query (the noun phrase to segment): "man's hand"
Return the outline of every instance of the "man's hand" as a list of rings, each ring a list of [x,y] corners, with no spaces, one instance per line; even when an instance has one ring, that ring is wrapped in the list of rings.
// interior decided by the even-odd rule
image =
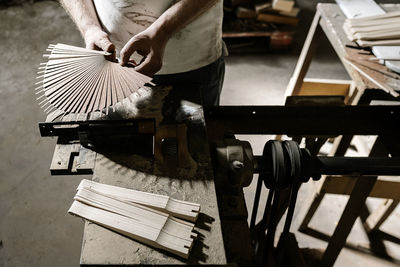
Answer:
[[[121,51],[121,64],[124,65],[128,64],[130,56],[136,51],[140,55],[144,56],[144,60],[137,65],[136,70],[148,76],[152,76],[161,69],[163,56],[168,39],[175,33],[180,30],[186,25],[210,8],[216,3],[216,0],[182,0],[177,2],[169,8],[151,25],[147,29],[131,38],[123,48]]]
[[[60,0],[63,6],[68,12],[74,21],[82,35],[85,41],[86,47],[87,49],[100,50],[112,53],[112,55],[105,57],[111,61],[116,61],[115,52],[115,46],[111,42],[107,34],[102,30],[101,25],[97,17],[96,11],[92,0]]]
[[[157,33],[151,30],[152,29],[148,29],[131,38],[125,45],[122,49],[120,54],[121,58],[121,65],[127,65],[130,60],[130,56],[135,52],[144,57],[142,61],[136,65],[135,70],[150,77],[151,77],[161,69],[162,65],[163,56],[165,48],[168,38],[161,33]]]
[[[85,31],[84,38],[86,46],[87,49],[98,50],[107,52],[112,53],[112,55],[107,57],[107,59],[111,61],[115,61],[116,60],[115,51],[115,47],[110,40],[107,33],[106,33],[100,29],[95,27],[94,27]]]

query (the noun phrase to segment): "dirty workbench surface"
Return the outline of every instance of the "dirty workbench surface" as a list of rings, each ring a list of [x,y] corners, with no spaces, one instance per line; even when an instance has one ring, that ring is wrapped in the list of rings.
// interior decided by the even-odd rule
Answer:
[[[368,88],[372,89],[377,87],[376,85],[363,76],[346,62],[344,59],[348,54],[346,50],[346,44],[350,44],[355,45],[355,43],[350,42],[347,37],[343,29],[343,24],[346,18],[340,8],[337,4],[318,4],[317,9],[321,17],[320,24],[325,34],[329,40],[339,57],[353,81],[356,83],[356,87],[362,90]],[[385,80],[386,85],[394,90],[400,90],[400,81],[389,77]],[[388,12],[396,10],[400,10],[400,4],[381,4],[383,9]]]
[[[187,90],[178,90],[165,87],[158,87],[142,93],[131,102],[125,102],[108,115],[109,119],[120,118],[148,117],[156,119],[156,129],[165,124],[183,123],[187,126],[188,148],[191,155],[190,163],[167,175],[164,168],[155,164],[152,158],[119,152],[98,151],[94,172],[93,179],[98,182],[166,195],[182,200],[194,202],[201,204],[201,212],[195,227],[201,237],[195,241],[188,260],[181,259],[169,253],[157,250],[92,223],[86,222],[85,226],[81,256],[81,265],[99,265],[110,264],[115,265],[164,264],[222,264],[226,263],[216,196],[203,115],[202,108],[191,101],[197,97],[189,94]]]

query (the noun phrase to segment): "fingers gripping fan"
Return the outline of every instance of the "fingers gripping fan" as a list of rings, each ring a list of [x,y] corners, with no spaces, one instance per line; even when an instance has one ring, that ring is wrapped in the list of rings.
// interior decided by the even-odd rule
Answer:
[[[110,53],[61,44],[49,45],[47,51],[52,53],[43,55],[49,59],[47,63],[41,63],[38,74],[41,80],[35,84],[40,85],[36,90],[39,96],[40,104],[47,112],[57,109],[65,113],[87,113],[112,107],[116,104],[127,98],[151,81],[151,78],[137,72],[133,68],[121,66],[119,63],[109,61],[104,57],[111,54]]]

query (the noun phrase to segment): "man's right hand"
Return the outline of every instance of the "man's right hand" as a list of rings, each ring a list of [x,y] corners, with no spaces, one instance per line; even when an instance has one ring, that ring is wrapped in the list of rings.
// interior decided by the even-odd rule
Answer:
[[[116,61],[115,47],[110,40],[107,33],[98,28],[90,28],[85,32],[84,37],[85,42],[86,46],[87,49],[98,50],[107,52],[112,53],[112,55],[106,58],[111,61]]]

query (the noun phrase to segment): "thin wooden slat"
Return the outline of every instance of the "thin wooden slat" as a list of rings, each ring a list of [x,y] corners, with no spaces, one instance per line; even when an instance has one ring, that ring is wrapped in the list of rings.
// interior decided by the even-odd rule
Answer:
[[[82,112],[82,105],[83,105],[85,101],[84,101],[88,96],[88,94],[90,94],[92,88],[94,88],[98,78],[98,73],[100,72],[101,68],[99,65],[98,67],[94,69],[90,76],[89,74],[88,77],[84,82],[80,83],[82,88],[79,93],[75,98],[76,100],[74,103],[73,107],[71,107],[71,109],[73,113]]]
[[[66,110],[71,111],[70,109],[67,109],[63,107],[68,107],[71,103],[71,102],[75,100],[74,96],[76,92],[78,92],[79,89],[81,85],[81,81],[85,79],[87,77],[86,74],[91,72],[94,68],[92,66],[91,68],[85,69],[80,75],[76,77],[76,79],[71,82],[71,87],[65,87],[60,90],[59,91],[57,95],[57,96],[61,96],[57,99],[49,97],[50,98],[48,98],[51,103],[57,107],[62,110]]]

